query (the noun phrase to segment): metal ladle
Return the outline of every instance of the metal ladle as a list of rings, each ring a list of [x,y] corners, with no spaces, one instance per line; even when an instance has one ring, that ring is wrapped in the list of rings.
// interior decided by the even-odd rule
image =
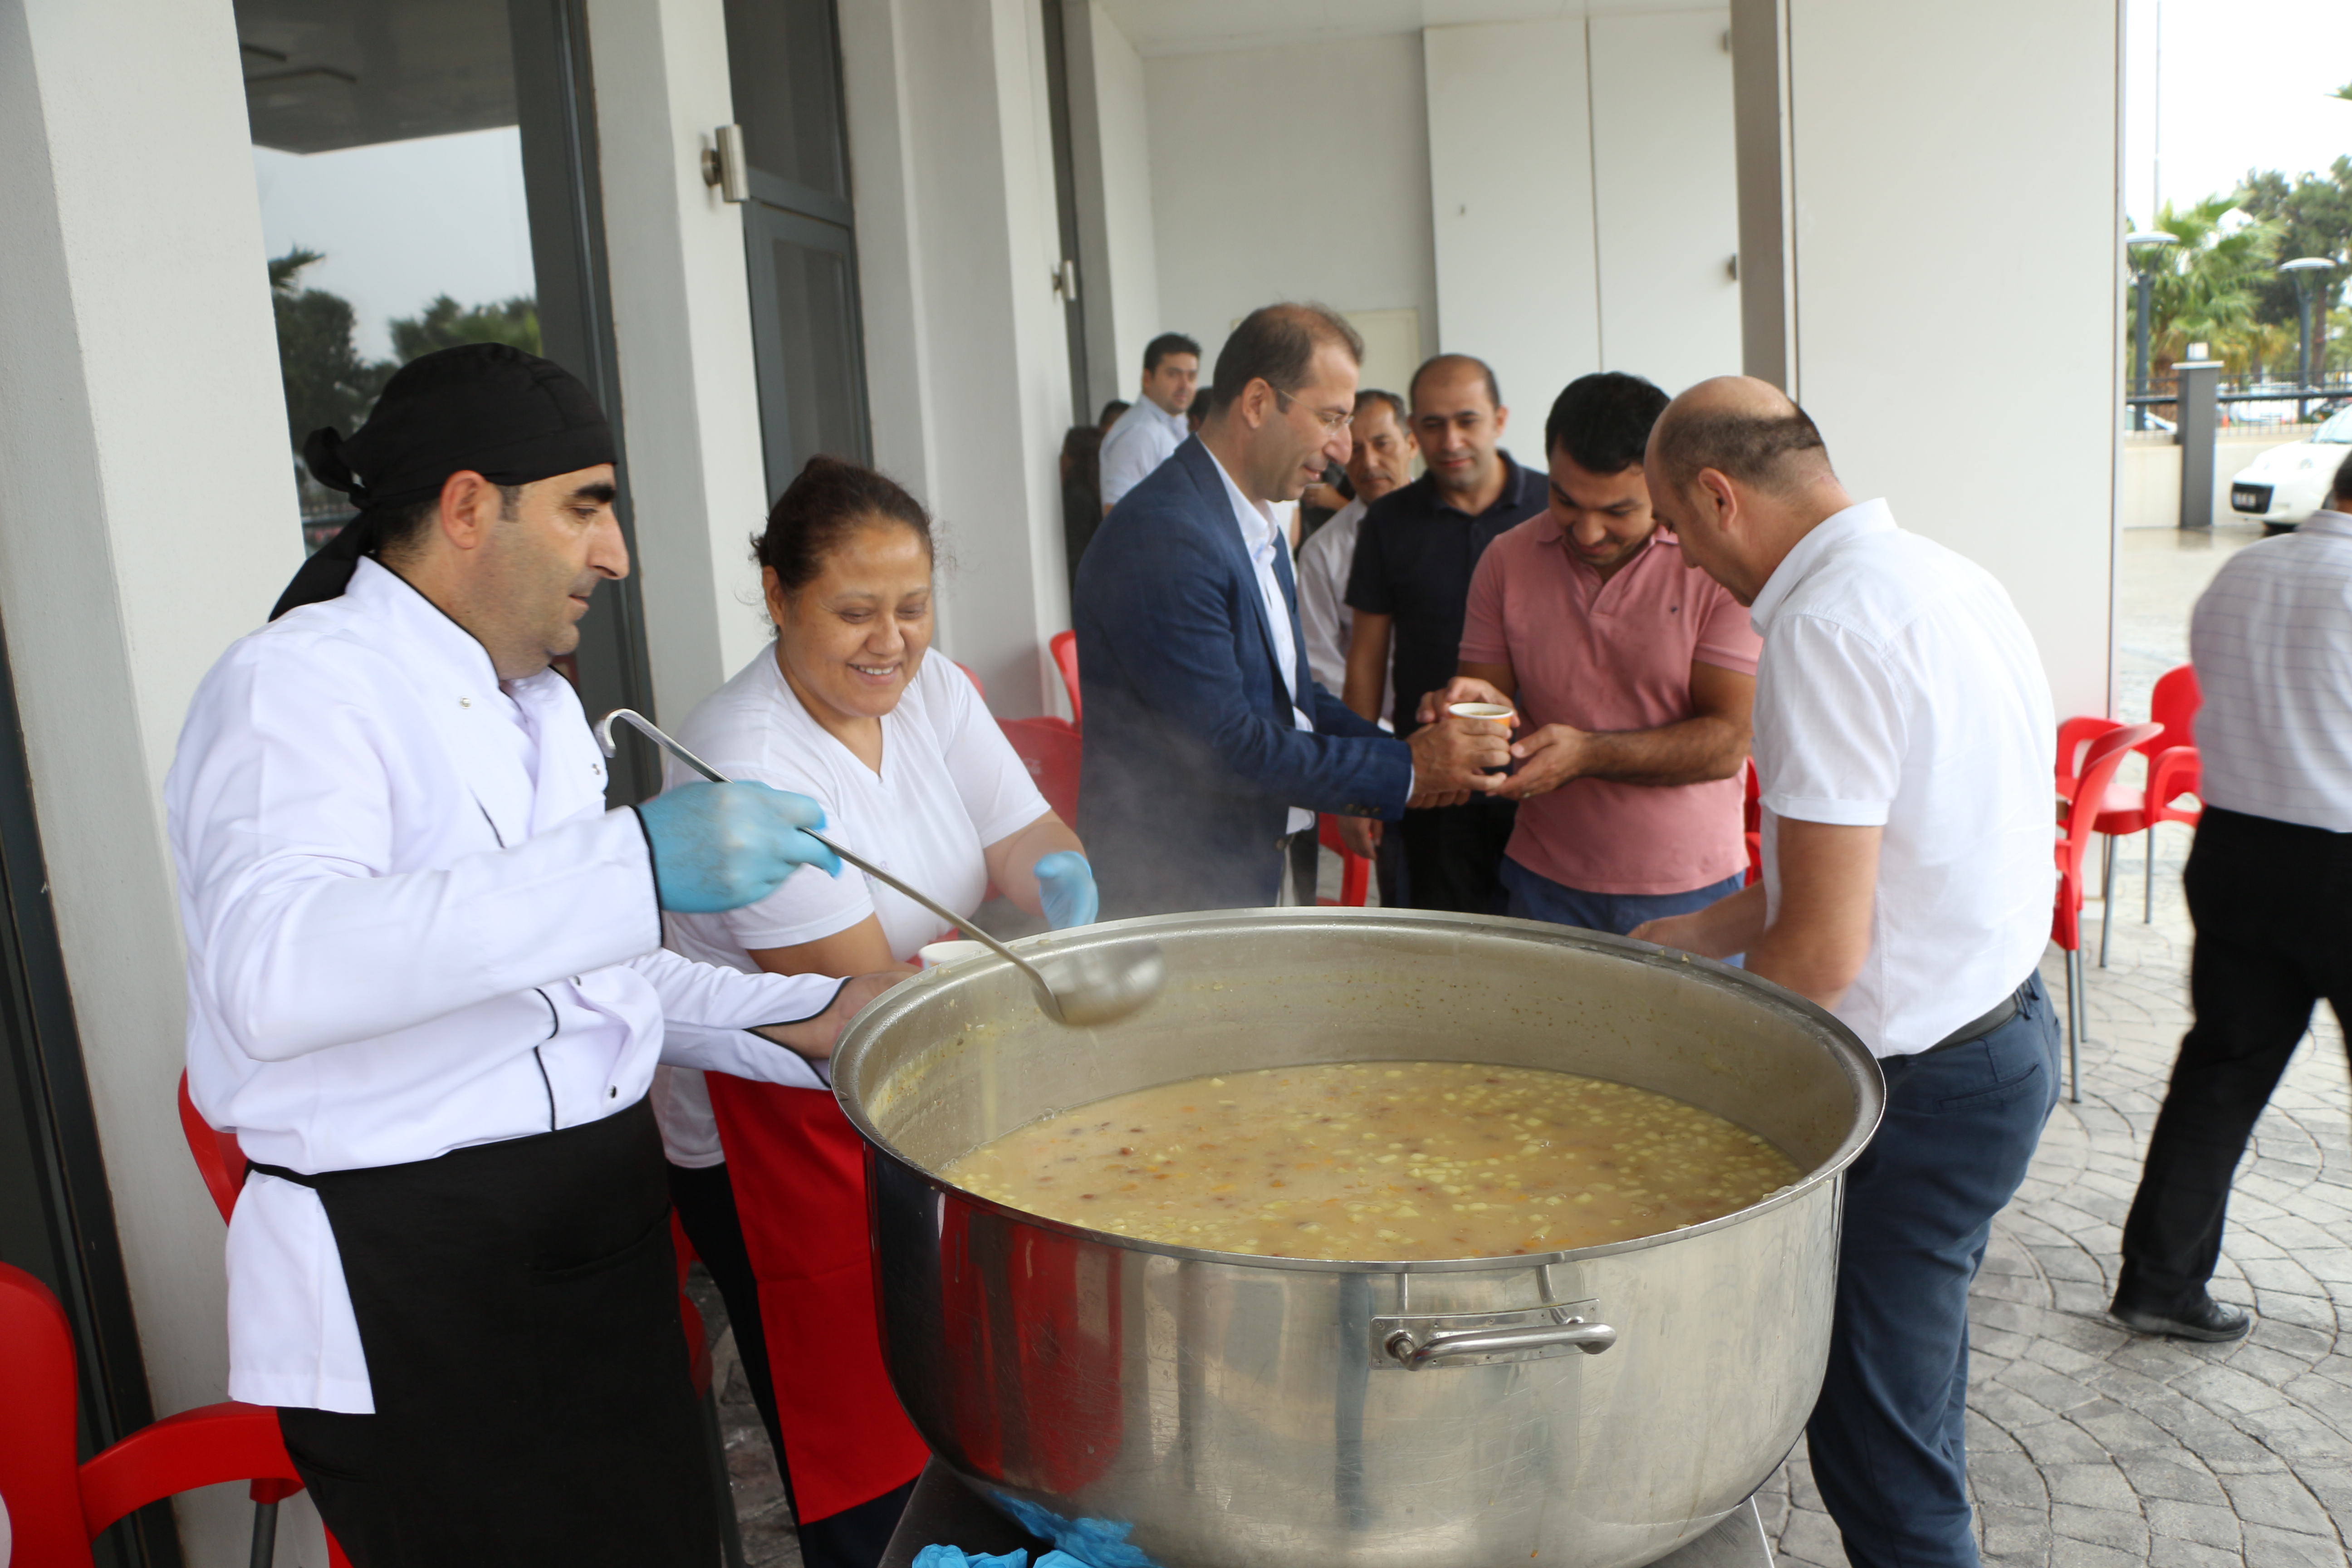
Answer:
[[[807,836],[839,856],[841,859],[912,900],[1016,966],[1034,986],[1045,1015],[1065,1026],[1089,1027],[1114,1022],[1135,1012],[1159,993],[1165,982],[1165,958],[1158,943],[1147,941],[1126,942],[1114,950],[1048,954],[1036,965],[1012,952],[1005,944],[919,891],[821,835],[805,829]],[[618,708],[599,721],[594,730],[604,756],[613,757],[617,750],[613,727],[616,721],[625,721],[710,783],[733,783],[635,710]]]

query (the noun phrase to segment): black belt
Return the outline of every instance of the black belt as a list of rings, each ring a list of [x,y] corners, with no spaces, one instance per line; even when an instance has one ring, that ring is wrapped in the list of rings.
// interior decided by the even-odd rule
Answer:
[[[2024,995],[2034,981],[2030,974],[2016,989],[1979,1017],[1960,1026],[1937,1043],[1916,1054],[1922,1056],[1950,1048],[1979,1039],[2012,1020],[2021,1012]]]

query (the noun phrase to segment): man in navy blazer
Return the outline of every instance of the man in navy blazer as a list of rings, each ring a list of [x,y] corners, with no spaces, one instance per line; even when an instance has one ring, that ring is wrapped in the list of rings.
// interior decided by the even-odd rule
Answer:
[[[1078,826],[1101,891],[1103,918],[1276,903],[1292,835],[1312,831],[1318,811],[1399,820],[1412,796],[1471,787],[1485,769],[1507,763],[1507,740],[1492,727],[1446,721],[1400,741],[1357,715],[1311,679],[1287,548],[1269,509],[1320,478],[1328,460],[1344,462],[1362,342],[1344,320],[1319,306],[1285,304],[1253,311],[1221,350],[1201,430],[1114,507],[1080,563],[1074,603],[1085,723]]]

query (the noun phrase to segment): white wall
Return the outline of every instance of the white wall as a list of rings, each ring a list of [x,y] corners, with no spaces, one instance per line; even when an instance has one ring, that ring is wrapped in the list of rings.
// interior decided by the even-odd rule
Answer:
[[[1433,347],[1479,356],[1493,366],[1513,416],[1504,443],[1523,465],[1543,467],[1543,424],[1553,397],[1572,378],[1601,368],[1601,337],[1585,24],[1572,20],[1431,28],[1425,31],[1431,182],[1442,330]]]
[[[1672,393],[1700,380],[1740,368],[1739,289],[1728,264],[1738,247],[1736,156],[1728,10],[1595,14],[1589,21],[1595,227],[1598,247],[1601,368],[1642,374]]]
[[[1437,272],[1429,223],[1430,159],[1421,39],[1409,34],[1286,47],[1148,58],[1143,63],[1149,109],[1152,219],[1157,244],[1160,329],[1187,331],[1204,346],[1204,381],[1233,323],[1256,307],[1284,300],[1313,299],[1342,310],[1416,310],[1424,346],[1435,342],[1438,327]]]
[[[193,1167],[176,1121],[174,1085],[184,1062],[184,974],[161,790],[194,686],[226,644],[259,624],[301,557],[236,34],[230,6],[165,0],[0,0],[0,603],[60,939],[155,1411],[167,1415],[226,1396],[224,1229]],[[241,1487],[210,1489],[178,1504],[189,1562],[202,1568],[245,1563],[250,1508]],[[306,1504],[289,1507],[283,1562]]]
[[[757,653],[768,638],[756,574],[744,543],[768,510],[741,213],[702,181],[699,159],[714,128],[733,121],[722,0],[590,0],[587,6],[616,354],[622,390],[620,416],[638,553],[656,716],[673,723]]]
[[[1514,414],[1505,442],[1521,462],[1541,466],[1543,421],[1559,390],[1577,376],[1604,368],[1643,374],[1670,391],[1739,365],[1739,293],[1727,265],[1738,244],[1731,58],[1721,45],[1729,13],[1709,9],[1434,27],[1425,30],[1432,207],[1444,351],[1473,353],[1493,363]]]
[[[2115,0],[1987,0],[1964,7],[1888,5],[1881,0],[1788,0],[1798,395],[1821,426],[1840,474],[1856,496],[1887,496],[1901,521],[1979,560],[2003,581],[2036,637],[2061,714],[2108,711],[2121,283],[2116,168],[2118,20]],[[1931,350],[1937,311],[1964,301],[1996,301],[1994,335],[1981,344],[1984,373],[2021,354],[2033,364],[2034,440],[1996,426],[1958,463],[1944,433],[1923,438],[1950,411],[1949,353]],[[1951,237],[1956,216],[1993,212],[2032,245],[1979,244]]]
[[[1072,421],[1065,314],[1049,281],[1058,253],[1040,11],[1034,0],[873,0],[841,9],[841,26],[876,461],[908,485],[938,515],[949,563],[940,579],[939,646],[982,676],[992,710],[1006,717],[1047,711],[1058,686],[1044,645],[1069,622],[1057,468],[1061,434]]]

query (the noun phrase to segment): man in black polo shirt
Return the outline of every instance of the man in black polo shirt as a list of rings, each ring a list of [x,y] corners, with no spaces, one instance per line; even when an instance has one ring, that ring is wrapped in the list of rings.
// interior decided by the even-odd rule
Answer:
[[[1446,687],[1455,670],[1472,574],[1489,542],[1547,508],[1546,476],[1522,469],[1498,444],[1507,420],[1493,371],[1467,354],[1440,354],[1420,367],[1410,388],[1412,432],[1428,471],[1370,506],[1364,518],[1345,596],[1353,616],[1344,700],[1358,714],[1374,719],[1393,657],[1393,728],[1400,738],[1412,731],[1421,698]],[[1500,913],[1506,901],[1498,873],[1516,809],[1514,802],[1461,793],[1419,795],[1399,827],[1404,848],[1406,900],[1420,908]]]

